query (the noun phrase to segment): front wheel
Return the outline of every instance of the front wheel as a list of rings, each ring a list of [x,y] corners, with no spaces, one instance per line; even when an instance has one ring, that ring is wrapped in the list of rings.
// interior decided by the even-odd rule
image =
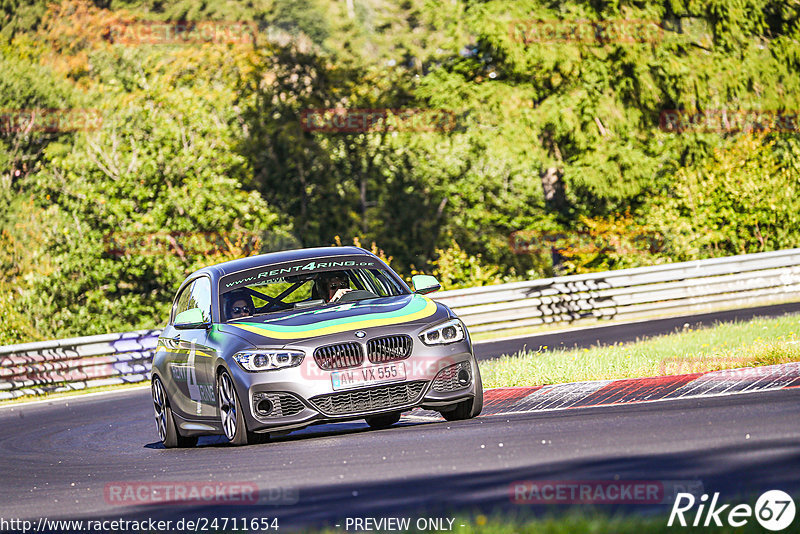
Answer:
[[[233,382],[227,371],[222,371],[218,376],[217,383],[220,418],[225,437],[234,445],[244,445],[264,442],[269,438],[268,434],[259,434],[248,431],[244,418],[243,407],[239,401]]]
[[[180,435],[176,426],[165,389],[161,381],[158,377],[154,377],[152,381],[151,387],[156,424],[159,437],[165,448],[186,447],[194,447],[198,441],[197,437],[185,437]]]
[[[477,364],[475,364],[475,395],[471,398],[460,402],[456,404],[454,409],[440,412],[443,417],[448,421],[453,421],[469,419],[477,416],[481,413],[483,406],[483,392],[481,376]]]

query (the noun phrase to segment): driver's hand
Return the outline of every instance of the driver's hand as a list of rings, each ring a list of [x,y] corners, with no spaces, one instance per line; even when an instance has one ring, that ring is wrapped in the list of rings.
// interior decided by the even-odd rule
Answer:
[[[331,298],[329,302],[335,302],[339,300],[343,295],[353,290],[349,288],[342,288],[337,290],[333,297]]]

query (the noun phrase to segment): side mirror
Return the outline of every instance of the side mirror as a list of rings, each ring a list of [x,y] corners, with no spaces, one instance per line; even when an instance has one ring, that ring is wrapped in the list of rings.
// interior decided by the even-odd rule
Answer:
[[[173,326],[177,329],[189,329],[206,328],[210,325],[210,321],[205,320],[203,313],[199,308],[191,308],[180,313],[175,317],[175,321]]]
[[[412,283],[414,288],[414,292],[418,294],[426,294],[434,292],[442,288],[441,286],[435,277],[428,275],[414,275],[412,278]]]

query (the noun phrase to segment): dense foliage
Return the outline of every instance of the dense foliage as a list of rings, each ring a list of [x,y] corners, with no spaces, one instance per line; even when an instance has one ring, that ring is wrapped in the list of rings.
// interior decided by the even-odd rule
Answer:
[[[342,0],[261,0],[222,3],[64,0],[59,4],[37,1],[0,1],[0,300],[0,343],[159,326],[178,282],[198,266],[257,252],[355,241],[381,248],[401,273],[432,272],[451,288],[557,274],[609,269],[793,247],[800,245],[800,120],[800,8],[795,2],[771,0],[544,2],[528,0]],[[370,128],[311,128],[308,111],[341,109],[353,119],[384,110]],[[36,112],[75,109],[96,121],[63,120],[54,129]],[[673,127],[671,110],[711,116],[717,122]],[[766,110],[784,121],[729,126],[740,111],[751,118]]]

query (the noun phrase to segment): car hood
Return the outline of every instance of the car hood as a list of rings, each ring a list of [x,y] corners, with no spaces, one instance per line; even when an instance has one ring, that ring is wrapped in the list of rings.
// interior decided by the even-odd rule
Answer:
[[[450,314],[447,307],[419,294],[410,294],[391,297],[385,297],[301,311],[293,311],[270,314],[252,318],[246,321],[221,325],[220,330],[246,339],[256,345],[262,344],[267,340],[285,343],[291,343],[310,338],[375,327],[388,327],[403,324],[429,323],[446,319]]]

